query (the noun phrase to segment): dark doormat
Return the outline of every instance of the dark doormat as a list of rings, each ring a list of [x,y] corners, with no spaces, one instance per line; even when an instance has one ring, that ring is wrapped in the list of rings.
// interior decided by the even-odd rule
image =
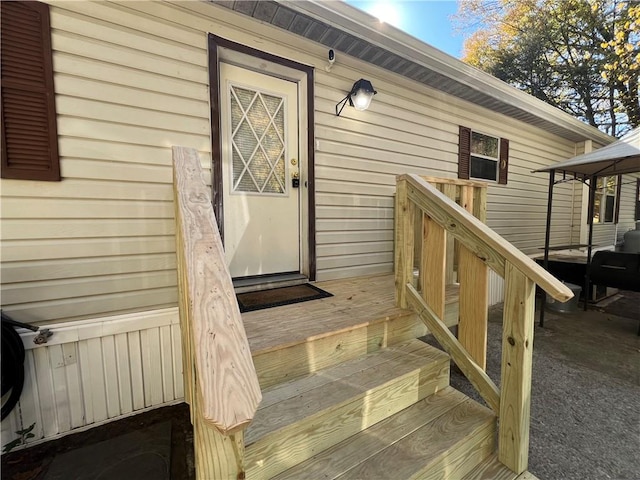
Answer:
[[[238,294],[237,298],[241,313],[280,306],[309,301],[333,296],[333,295],[309,283],[305,284],[291,286]]]
[[[126,479],[147,480],[169,480],[170,475],[171,441],[171,422],[167,421],[144,429],[136,431],[88,446],[70,451],[55,457],[48,471],[44,476],[44,480],[121,480]]]

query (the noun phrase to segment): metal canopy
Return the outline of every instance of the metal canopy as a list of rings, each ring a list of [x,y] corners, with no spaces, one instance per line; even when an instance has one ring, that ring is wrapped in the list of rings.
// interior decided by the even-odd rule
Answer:
[[[584,154],[575,157],[535,171],[536,172],[552,171],[563,172],[589,177],[595,175],[600,176],[625,174],[629,173],[640,172],[640,126],[611,144],[591,152]]]
[[[595,193],[598,177],[640,172],[640,126],[616,141],[595,151],[580,155],[568,160],[534,171],[535,172],[549,172],[549,184],[544,254],[544,268],[548,270],[549,248],[553,192],[553,188],[556,183],[555,176],[557,172],[564,174],[573,174],[577,179],[581,179],[589,188],[588,221],[589,231],[588,236],[586,272],[584,286],[584,309],[587,310],[588,302],[590,295],[590,275],[593,244],[593,213]],[[546,299],[546,295],[543,290],[539,321],[540,326],[544,326],[544,311]]]

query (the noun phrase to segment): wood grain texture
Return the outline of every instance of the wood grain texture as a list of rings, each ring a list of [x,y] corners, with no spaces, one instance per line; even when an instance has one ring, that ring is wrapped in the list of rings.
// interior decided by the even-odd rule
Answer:
[[[238,478],[242,470],[239,467],[237,456],[237,448],[234,441],[233,436],[224,435],[210,426],[210,422],[202,417],[197,411],[194,423],[194,444],[196,480],[234,480]],[[235,436],[242,435],[242,431],[235,434]]]
[[[403,409],[448,385],[448,358],[438,351],[416,340],[396,348],[402,355],[353,373],[346,371],[345,375],[325,384],[309,389],[303,384],[299,389],[296,381],[290,385],[288,396],[281,390],[278,395],[283,399],[259,410],[253,423],[246,432],[246,458],[248,475],[266,479],[279,473]],[[381,355],[385,352],[376,352],[374,356]],[[334,370],[341,370],[341,365]]]
[[[465,215],[466,211],[458,205],[450,201],[436,189],[416,175],[407,174],[399,176],[399,181],[405,180],[407,184],[407,195],[411,201],[442,225],[458,240],[499,274],[504,277],[506,259],[523,271],[551,296],[557,300],[563,302],[573,297],[571,290],[512,245],[479,220],[470,215]]]
[[[486,369],[488,314],[488,266],[462,245],[459,250],[459,261],[458,278],[460,284],[458,338],[463,347],[468,351],[474,361],[484,370]]]
[[[405,309],[407,305],[406,295],[403,286],[407,283],[412,281],[413,275],[415,222],[414,215],[414,204],[408,200],[406,182],[398,180],[397,184],[395,210],[395,254],[394,259],[396,294],[396,301],[398,306]]]
[[[439,184],[446,185],[444,184],[466,187],[470,187],[475,190],[476,189],[486,189],[488,184],[485,182],[474,180],[469,180],[454,178],[434,177],[432,176],[420,175],[420,178],[434,185]]]
[[[385,348],[380,351],[363,355],[311,374],[303,378],[280,384],[263,391],[263,399],[258,410],[261,410],[270,406],[322,386],[365,370],[399,358],[408,353],[421,352],[421,346],[412,340],[405,345],[404,343],[393,347]]]
[[[481,221],[481,222],[486,223],[487,221],[487,191],[486,184],[484,188],[478,188],[474,189],[473,196],[473,215]]]
[[[530,472],[526,471],[519,475],[516,480],[538,480],[538,478]]]
[[[379,479],[440,479],[447,478],[446,473],[450,474],[450,478],[460,478],[490,454],[493,444],[493,435],[495,431],[495,417],[491,412],[472,401],[468,400],[458,405],[428,424],[420,428],[349,470],[336,478],[347,480],[372,478]]]
[[[208,189],[203,178],[201,165],[196,150],[182,147],[173,147],[174,173],[174,187],[176,194],[176,220],[183,249],[177,254],[182,256],[181,263],[185,273],[178,277],[186,283],[183,290],[188,300],[187,319],[191,322],[189,341],[193,342],[193,358],[189,360],[196,365],[198,388],[202,395],[202,421],[227,435],[244,429],[254,416],[261,398],[261,393],[248,342],[229,273],[225,262],[223,249],[210,201]]]
[[[500,421],[499,437],[499,460],[516,473],[521,474],[527,469],[528,461],[531,391],[535,301],[535,283],[508,261],[506,265],[502,353]]]
[[[407,284],[407,297],[409,302],[447,353],[449,353],[454,361],[473,385],[485,401],[496,413],[500,411],[500,395],[496,386],[484,371],[471,358],[469,354],[463,347],[442,321],[424,301],[412,285]]]
[[[428,330],[412,311],[395,306],[394,275],[388,274],[328,281],[315,284],[335,296],[314,301],[249,312],[242,314],[256,369],[262,389],[311,373],[357,356],[372,352],[385,346],[399,343],[425,335]],[[449,326],[456,324],[458,317],[458,288],[455,284],[446,287],[445,305],[445,323]]]
[[[446,235],[446,284],[449,285],[456,282],[456,243],[454,235]],[[438,190],[442,192],[443,194],[454,202],[456,202],[457,191],[459,187],[455,184],[445,183],[440,185]]]
[[[465,476],[463,480],[515,480],[519,476],[501,463],[499,461],[496,454],[490,456],[483,462],[476,467],[469,473]]]
[[[445,279],[447,264],[447,257],[446,253],[447,239],[446,230],[425,214],[422,214],[422,229],[423,233],[420,269],[420,286],[424,300],[440,318],[445,318]]]
[[[466,396],[450,387],[448,387],[436,393],[369,428],[364,432],[355,435],[275,477],[278,480],[305,480],[313,478],[320,478],[329,479],[337,477],[362,462],[402,439],[446,413],[453,408],[468,400]]]
[[[395,291],[393,275],[386,274],[319,282],[314,284],[334,296],[308,302],[243,313],[242,317],[246,327],[252,352],[256,355],[272,350],[282,349],[300,342],[307,342],[363,326],[369,326],[401,318],[413,313],[409,310],[396,307],[394,297]],[[447,305],[457,302],[457,290],[452,288],[448,293]]]

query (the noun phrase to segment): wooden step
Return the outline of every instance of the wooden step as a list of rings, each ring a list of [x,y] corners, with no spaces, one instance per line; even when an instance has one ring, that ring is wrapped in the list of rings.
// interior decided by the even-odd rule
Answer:
[[[515,473],[499,461],[496,454],[493,454],[469,473],[465,476],[463,480],[539,480],[534,475],[529,472],[525,472],[519,475]]]
[[[245,433],[245,465],[247,478],[269,478],[297,464],[392,415],[449,385],[449,356],[417,339],[399,345],[382,349],[370,354],[315,373],[307,377],[278,386],[263,393],[263,400],[254,420]]]
[[[415,404],[324,451],[275,477],[279,480],[308,479],[418,479],[459,479],[494,452],[496,417],[492,412],[449,386],[441,391]]]
[[[245,313],[242,316],[259,380],[263,389],[304,376],[310,373],[383,348],[425,335],[428,331],[412,310],[398,308],[395,303],[394,275],[379,275],[320,282],[315,285],[335,295],[328,298]],[[458,286],[447,286],[445,322],[450,326],[458,322]]]

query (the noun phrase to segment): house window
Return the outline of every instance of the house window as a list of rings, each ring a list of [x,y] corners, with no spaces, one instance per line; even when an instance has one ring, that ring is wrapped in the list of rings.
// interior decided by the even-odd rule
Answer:
[[[1,95],[1,127],[2,141],[1,174],[3,178],[56,181],[60,180],[53,75],[49,12],[49,6],[40,2],[24,1],[0,2],[1,27],[0,31]]]
[[[619,176],[606,176],[597,178],[596,183],[596,188],[594,197],[593,218],[593,223],[612,223],[617,222],[617,218],[619,210],[619,202],[621,182]]]
[[[467,179],[472,178],[492,181],[502,184],[507,184],[509,140],[474,131],[469,128],[461,126],[459,130],[459,147],[458,174],[459,178]]]

